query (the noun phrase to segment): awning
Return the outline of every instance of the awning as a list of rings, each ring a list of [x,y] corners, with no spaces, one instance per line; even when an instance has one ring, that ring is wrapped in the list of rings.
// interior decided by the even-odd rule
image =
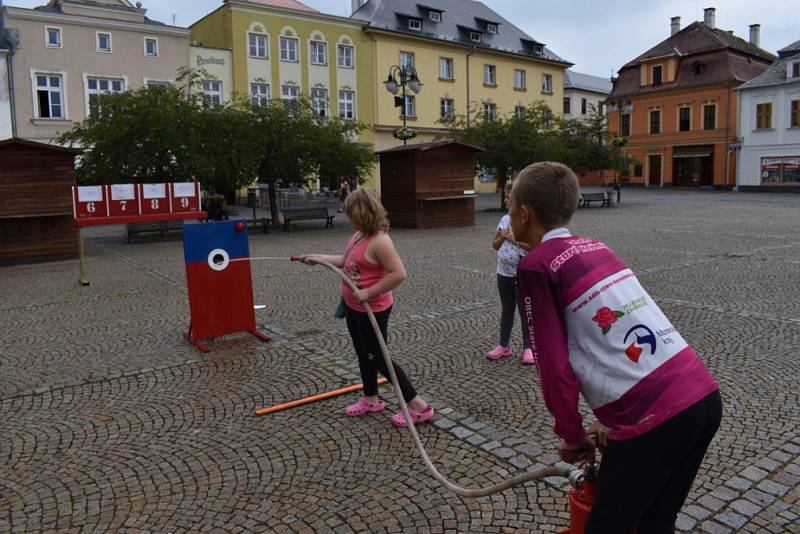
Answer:
[[[673,158],[688,158],[709,157],[713,154],[709,152],[697,152],[695,153],[685,153],[673,154]]]

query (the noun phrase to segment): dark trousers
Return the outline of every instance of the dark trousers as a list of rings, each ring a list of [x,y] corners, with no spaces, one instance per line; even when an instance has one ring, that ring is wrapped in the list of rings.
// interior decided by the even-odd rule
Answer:
[[[347,325],[359,362],[360,374],[364,388],[363,393],[366,397],[378,395],[378,373],[389,379],[388,369],[373,328],[366,312],[359,312],[346,306],[345,315]],[[399,383],[404,400],[408,402],[417,396],[415,389],[401,367],[393,361],[393,367]],[[387,339],[388,322],[392,307],[388,309],[374,314],[385,343]]]
[[[722,413],[721,396],[716,391],[645,434],[628,440],[610,441],[603,452],[594,504],[585,528],[585,534],[628,534],[636,530],[638,534],[674,534],[677,515],[685,501],[707,449],[720,424]]]
[[[501,305],[500,339],[499,344],[504,347],[509,347],[511,334],[515,319],[515,315],[518,311],[517,284],[516,277],[507,277],[497,274],[497,280],[498,290],[500,295]],[[523,327],[523,347],[528,349],[530,345],[529,336],[525,334]],[[521,324],[525,324],[521,319]]]

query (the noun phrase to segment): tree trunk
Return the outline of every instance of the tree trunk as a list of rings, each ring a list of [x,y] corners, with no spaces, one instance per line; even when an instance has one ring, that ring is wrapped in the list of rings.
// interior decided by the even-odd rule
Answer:
[[[506,184],[508,180],[506,170],[503,168],[496,168],[496,180],[498,188],[501,194],[500,199],[500,211],[507,209],[505,202],[505,190]]]
[[[272,226],[276,227],[280,226],[278,205],[277,204],[277,196],[276,191],[275,180],[270,179],[265,181],[269,185],[268,194]]]

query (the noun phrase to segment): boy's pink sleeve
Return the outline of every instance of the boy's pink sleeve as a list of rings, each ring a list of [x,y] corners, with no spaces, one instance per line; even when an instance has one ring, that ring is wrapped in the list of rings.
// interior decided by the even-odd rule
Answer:
[[[570,365],[566,331],[561,307],[556,289],[546,273],[529,270],[521,267],[518,272],[518,282],[520,305],[523,313],[526,334],[530,340],[530,345],[535,357],[544,399],[547,407],[555,419],[554,432],[569,444],[578,443],[585,435],[582,424],[582,417],[578,409],[578,401],[580,385]]]

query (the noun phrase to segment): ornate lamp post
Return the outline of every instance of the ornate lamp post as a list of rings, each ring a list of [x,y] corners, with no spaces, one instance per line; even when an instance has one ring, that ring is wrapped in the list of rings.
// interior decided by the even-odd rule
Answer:
[[[409,65],[402,67],[393,64],[390,68],[388,77],[384,84],[388,92],[394,95],[395,107],[401,107],[402,111],[403,127],[403,132],[407,132],[406,121],[407,117],[406,112],[406,85],[414,93],[420,93],[422,89],[423,84],[419,79],[417,72],[413,66]],[[407,141],[407,137],[403,136],[403,144],[405,145]],[[402,96],[396,96],[400,91]]]

